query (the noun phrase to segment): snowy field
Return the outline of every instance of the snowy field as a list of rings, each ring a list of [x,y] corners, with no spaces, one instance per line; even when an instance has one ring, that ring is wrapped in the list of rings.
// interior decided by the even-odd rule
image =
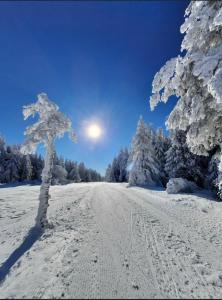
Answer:
[[[166,298],[222,298],[222,203],[208,200],[205,195],[167,195],[165,191],[136,188],[128,188],[126,184],[104,183],[82,183],[63,186],[55,186],[51,188],[51,195],[49,211],[49,217],[55,226],[41,236],[24,255],[21,250],[21,256],[14,264],[11,269],[7,271],[7,265],[13,256],[34,223],[34,219],[37,211],[39,186],[22,186],[7,188],[0,188],[0,226],[1,230],[0,241],[0,276],[5,277],[0,286],[0,298]]]

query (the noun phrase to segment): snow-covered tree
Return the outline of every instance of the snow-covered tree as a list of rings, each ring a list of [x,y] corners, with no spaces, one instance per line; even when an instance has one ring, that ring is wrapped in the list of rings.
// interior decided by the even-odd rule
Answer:
[[[181,27],[181,33],[185,34],[184,38],[182,42],[181,51],[185,50],[181,55],[168,61],[155,76],[153,82],[153,94],[150,100],[150,104],[152,109],[161,101],[166,102],[171,95],[176,95],[179,99],[175,107],[171,113],[167,121],[168,128],[174,130],[178,129],[186,131],[186,140],[189,147],[193,153],[200,155],[208,155],[211,150],[218,146],[221,148],[222,136],[222,87],[221,83],[222,73],[222,2],[211,0],[209,1],[191,1],[185,13],[186,18],[184,23]],[[219,167],[222,172],[222,160],[221,158]],[[222,181],[220,184],[222,188]]]
[[[67,182],[67,174],[68,174],[65,168],[59,165],[53,165],[52,172],[52,184],[66,184]]]
[[[41,176],[44,165],[44,161],[42,157],[41,156],[41,155],[38,156],[37,154],[33,154],[31,155],[30,156],[30,157],[32,165],[32,180],[42,181],[41,180]]]
[[[219,184],[221,176],[222,175],[218,168],[218,165],[220,161],[220,149],[219,147],[212,152],[214,153],[210,153],[210,157],[209,161],[208,168],[205,180],[205,186],[210,189],[216,194],[218,194]],[[220,196],[220,193],[219,194]]]
[[[91,174],[90,170],[88,169],[86,169],[85,176],[85,182],[91,182],[92,181]]]
[[[159,177],[159,172],[157,163],[155,157],[155,153],[153,145],[152,131],[150,127],[145,123],[142,117],[140,117],[137,127],[136,133],[133,139],[132,144],[131,155],[130,159],[131,163],[131,168],[129,172],[129,185],[153,185],[160,184]]]
[[[28,180],[29,182],[32,178],[33,167],[31,161],[29,153],[28,155],[24,155],[22,158],[21,169],[21,181]]]
[[[159,176],[162,183],[165,187],[167,180],[167,175],[165,171],[166,157],[166,153],[168,150],[170,146],[170,139],[164,136],[163,130],[164,129],[160,128],[155,132],[153,141],[154,144],[155,156],[159,171]]]
[[[118,182],[127,182],[128,180],[128,173],[127,168],[129,156],[129,153],[127,148],[123,149],[121,149],[119,154],[117,158],[118,159],[119,171],[119,175]]]
[[[75,138],[71,125],[71,121],[63,114],[59,112],[59,108],[56,104],[49,100],[47,94],[43,93],[38,95],[37,102],[27,106],[23,106],[23,113],[25,121],[29,117],[38,114],[40,119],[34,124],[28,127],[25,132],[26,140],[24,144],[21,149],[22,153],[27,154],[35,152],[38,145],[43,143],[46,149],[46,152],[44,162],[44,168],[42,172],[42,182],[40,190],[39,201],[39,206],[37,215],[36,220],[36,226],[39,227],[44,228],[48,225],[47,214],[49,195],[49,190],[51,183],[53,163],[54,143],[55,139],[63,136],[65,132],[69,132],[70,138],[74,140]]]
[[[204,179],[207,167],[207,162],[204,156],[198,156],[192,153],[189,149],[186,143],[186,133],[183,131],[172,131],[171,134],[172,143],[170,148],[166,153],[166,159],[165,170],[168,176],[168,179],[175,178],[183,178],[196,183],[200,186],[204,186]]]
[[[123,149],[122,148],[116,157],[115,156],[111,164],[109,164],[106,170],[105,179],[108,182],[127,182],[128,180],[128,174],[127,167],[129,155],[127,147]]]
[[[13,147],[8,146],[7,145],[3,163],[2,165],[3,167],[2,182],[6,183],[15,182],[19,181],[20,175],[21,161],[19,156],[18,153],[15,153],[16,148],[13,149]]]
[[[4,154],[5,152],[5,141],[3,137],[1,135],[0,138],[0,155]]]
[[[80,182],[81,180],[80,178],[78,165],[79,164],[75,163],[74,162],[73,167],[68,175],[68,179],[73,181],[74,182]]]
[[[118,158],[116,157],[115,156],[112,162],[112,166],[111,177],[112,182],[118,182],[119,176],[120,176],[120,172]]]
[[[109,164],[106,170],[105,175],[105,181],[109,182],[113,181],[111,179],[111,174],[112,168],[111,164]]]
[[[5,155],[6,151],[5,146],[5,142],[4,138],[0,136],[0,182],[3,182],[4,168]]]

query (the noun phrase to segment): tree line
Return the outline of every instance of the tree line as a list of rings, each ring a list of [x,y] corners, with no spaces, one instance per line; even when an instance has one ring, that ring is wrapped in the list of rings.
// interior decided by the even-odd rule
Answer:
[[[42,156],[37,154],[22,154],[20,145],[7,145],[4,138],[0,137],[0,183],[30,182],[41,182],[41,176],[44,165],[44,160]],[[80,163],[60,157],[59,158],[55,151],[53,157],[52,180],[52,184],[64,184],[74,182],[93,182],[102,180],[102,176],[96,171],[90,168],[87,168],[83,162]]]
[[[207,156],[209,157],[193,154],[190,150],[186,141],[186,132],[179,130],[171,130],[169,137],[165,136],[162,128],[155,130],[140,117],[135,134],[132,140],[132,143],[129,149],[122,149],[119,153],[108,166],[106,170],[105,179],[108,182],[129,182],[130,185],[153,186],[161,186],[165,187],[168,181],[172,178],[182,178],[193,182],[198,186],[202,188],[207,188],[218,193],[218,178],[220,177],[220,173],[217,168],[218,160],[215,156],[215,152],[213,151]]]

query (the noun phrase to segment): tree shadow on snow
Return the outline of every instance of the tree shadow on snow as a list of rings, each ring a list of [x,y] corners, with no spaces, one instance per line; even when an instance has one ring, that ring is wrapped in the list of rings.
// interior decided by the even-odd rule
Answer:
[[[205,200],[217,202],[221,202],[221,199],[217,195],[210,191],[203,189],[202,190],[192,193],[187,193],[185,194],[191,196],[195,196],[197,197]]]
[[[23,255],[24,253],[28,251],[37,240],[42,236],[43,232],[43,230],[39,228],[35,227],[32,227],[29,231],[27,235],[21,245],[16,249],[13,252],[7,259],[7,260],[2,263],[0,267],[0,284],[5,280],[7,275],[9,274],[11,269],[16,263]]]

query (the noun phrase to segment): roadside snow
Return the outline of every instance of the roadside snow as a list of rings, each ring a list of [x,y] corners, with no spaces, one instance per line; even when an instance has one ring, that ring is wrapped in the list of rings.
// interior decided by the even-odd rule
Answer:
[[[198,191],[199,189],[197,185],[193,182],[187,180],[183,178],[171,178],[167,184],[166,190],[168,194],[186,193],[193,193]]]
[[[187,194],[169,195],[166,191],[129,187],[125,184],[99,183],[82,183],[63,186],[52,186],[49,213],[49,219],[54,223],[54,228],[48,231],[37,240],[33,245],[14,265],[4,281],[0,285],[0,298],[125,298],[220,298],[222,294],[222,241],[221,237],[222,227],[222,203],[210,200],[208,194]],[[4,263],[16,248],[20,246],[29,229],[33,226],[38,204],[39,186],[21,186],[12,188],[0,188],[0,226],[1,230],[0,243],[0,265]]]

